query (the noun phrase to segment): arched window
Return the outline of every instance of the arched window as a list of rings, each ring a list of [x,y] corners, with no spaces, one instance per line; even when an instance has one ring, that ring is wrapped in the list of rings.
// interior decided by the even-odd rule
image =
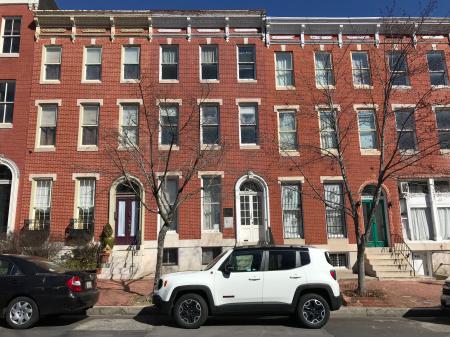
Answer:
[[[260,185],[253,181],[249,180],[245,182],[240,186],[240,191],[247,192],[262,192],[262,189]]]
[[[117,186],[116,191],[117,194],[129,194],[127,195],[133,194],[140,193],[140,188],[136,183],[132,182],[125,182],[121,183]]]
[[[7,166],[1,165],[0,166],[0,180],[12,180],[12,174],[10,170]]]

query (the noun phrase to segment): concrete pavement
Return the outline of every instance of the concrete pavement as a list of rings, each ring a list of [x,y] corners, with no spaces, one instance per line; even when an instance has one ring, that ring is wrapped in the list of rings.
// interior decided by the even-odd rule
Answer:
[[[212,318],[208,320],[206,325],[197,330],[183,330],[176,328],[170,320],[162,316],[143,315],[135,317],[118,316],[112,317],[63,317],[45,320],[33,329],[24,331],[15,331],[5,328],[3,324],[0,328],[0,337],[96,337],[180,337],[224,337],[228,336],[239,337],[288,337],[292,336],[313,337],[381,337],[385,336],[394,337],[423,337],[448,337],[450,333],[450,317],[420,318],[373,318],[369,317],[349,318],[332,317],[326,327],[320,330],[307,330],[298,328],[292,320],[284,317],[262,318],[244,317]]]

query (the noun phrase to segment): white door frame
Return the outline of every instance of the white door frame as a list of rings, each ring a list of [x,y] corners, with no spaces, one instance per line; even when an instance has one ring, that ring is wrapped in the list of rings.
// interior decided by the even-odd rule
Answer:
[[[6,166],[11,172],[12,178],[11,182],[10,197],[9,205],[8,218],[7,233],[10,234],[14,232],[15,227],[16,213],[18,192],[20,172],[18,166],[12,161],[4,157],[0,157],[0,165]]]
[[[260,185],[262,189],[261,199],[262,210],[261,214],[262,218],[261,224],[263,231],[263,237],[260,236],[260,241],[268,241],[268,236],[267,229],[271,228],[270,223],[269,193],[268,186],[264,179],[250,171],[247,174],[238,179],[236,183],[235,188],[236,229],[236,240],[237,244],[241,244],[241,237],[240,228],[241,224],[240,193],[240,188],[243,183],[249,180],[255,182]]]

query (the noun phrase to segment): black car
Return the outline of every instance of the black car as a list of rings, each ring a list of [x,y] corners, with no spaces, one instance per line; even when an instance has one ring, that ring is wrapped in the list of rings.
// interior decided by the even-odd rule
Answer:
[[[87,272],[69,272],[59,265],[50,261],[36,257],[17,255],[0,255],[0,304],[1,316],[5,319],[9,326],[15,329],[25,329],[32,326],[43,316],[76,313],[82,312],[95,305],[99,297],[99,292],[96,286],[96,274]]]

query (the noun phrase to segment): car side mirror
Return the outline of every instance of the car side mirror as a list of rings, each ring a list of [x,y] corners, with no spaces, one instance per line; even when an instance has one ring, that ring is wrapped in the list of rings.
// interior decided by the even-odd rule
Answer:
[[[227,264],[224,269],[224,270],[226,273],[230,273],[234,271],[235,269],[233,265],[229,264]]]

